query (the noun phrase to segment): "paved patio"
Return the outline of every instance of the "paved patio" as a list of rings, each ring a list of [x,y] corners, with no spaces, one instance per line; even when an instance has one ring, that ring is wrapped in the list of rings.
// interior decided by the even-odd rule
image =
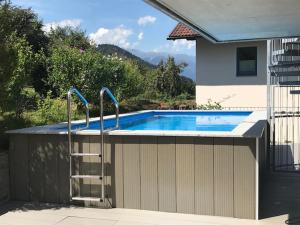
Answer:
[[[206,225],[226,225],[241,224],[245,225],[260,224],[258,225],[284,224],[288,217],[287,215],[284,215],[261,220],[260,221],[239,219],[220,217],[192,215],[173,213],[156,212],[140,210],[124,209],[114,208],[116,209],[105,209],[85,208],[73,206],[67,206],[47,204],[39,204],[16,202],[10,202],[0,207],[0,225],[151,225]],[[293,224],[299,224],[295,220]]]

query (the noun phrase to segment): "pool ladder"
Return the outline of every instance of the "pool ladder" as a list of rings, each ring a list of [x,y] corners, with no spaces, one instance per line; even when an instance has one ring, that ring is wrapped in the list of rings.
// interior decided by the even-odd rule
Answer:
[[[70,187],[69,191],[70,201],[81,201],[100,202],[104,203],[106,198],[105,193],[105,187],[104,176],[105,178],[104,155],[105,151],[104,144],[105,146],[104,139],[105,131],[104,129],[103,100],[104,95],[106,92],[113,102],[116,108],[116,124],[115,128],[119,128],[119,104],[118,102],[109,89],[105,87],[101,89],[100,94],[100,139],[101,143],[100,148],[100,153],[82,153],[74,152],[72,148],[72,133],[81,130],[83,130],[89,127],[89,105],[87,101],[83,96],[77,89],[73,87],[68,91],[67,96],[67,102],[68,124],[68,140],[69,162],[69,177],[70,181],[69,185]],[[101,175],[88,174],[73,174],[73,163],[72,165],[73,158],[78,158],[89,157],[100,157],[101,167]],[[101,181],[101,196],[99,197],[82,196],[79,194],[78,196],[74,196],[73,180],[77,179],[97,179]],[[81,128],[72,130],[72,95],[75,94],[79,99],[84,104],[86,112],[86,117],[85,126]]]

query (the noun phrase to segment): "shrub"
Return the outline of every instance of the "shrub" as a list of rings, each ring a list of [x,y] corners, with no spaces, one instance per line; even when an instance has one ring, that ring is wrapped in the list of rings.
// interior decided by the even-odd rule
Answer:
[[[213,102],[210,98],[206,104],[204,104],[197,106],[198,109],[203,110],[220,110],[222,109],[222,105],[221,107],[220,103],[216,102]]]
[[[30,113],[28,115],[32,121],[32,123],[39,125],[46,124],[51,124],[60,122],[67,121],[67,103],[66,99],[60,98],[53,98],[51,92],[48,92],[47,96],[45,98],[38,101],[38,108],[37,110]],[[82,118],[84,114],[79,112],[81,112],[81,110],[80,109],[78,113],[78,105],[76,104],[72,104],[72,119],[78,119]]]
[[[38,93],[36,92],[34,88],[30,87],[26,87],[22,89],[19,95],[18,103],[18,107],[16,108],[20,111],[16,114],[21,114],[26,111],[29,110],[36,110],[37,108],[37,104],[40,99],[40,97]]]
[[[16,116],[20,117],[23,111],[22,102],[22,90],[31,83],[32,78],[30,75],[35,69],[38,64],[43,60],[44,56],[42,51],[38,53],[34,53],[31,45],[29,45],[25,38],[17,38],[16,34],[12,34],[7,40],[5,44],[6,46],[6,53],[10,59],[10,64],[9,68],[0,66],[0,85],[1,89],[0,98],[0,107],[7,109],[14,108],[16,112]]]
[[[78,88],[90,101],[93,101],[98,104],[98,98],[101,87],[105,86],[111,89],[116,94],[117,87],[124,81],[124,65],[116,59],[110,59],[103,56],[99,53],[91,49],[84,51],[78,49],[65,46],[52,49],[52,53],[48,60],[48,83],[55,95],[59,97],[65,95],[71,86]]]

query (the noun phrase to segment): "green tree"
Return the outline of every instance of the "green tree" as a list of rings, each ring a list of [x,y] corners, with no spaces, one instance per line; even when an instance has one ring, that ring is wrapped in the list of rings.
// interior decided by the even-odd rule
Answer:
[[[22,89],[31,84],[32,79],[30,76],[32,72],[44,57],[42,52],[38,53],[34,53],[31,45],[29,45],[25,38],[19,38],[13,33],[7,40],[5,43],[5,51],[1,52],[8,55],[9,59],[9,63],[4,67],[0,70],[1,84],[1,108],[5,108],[9,109],[11,106],[15,111],[17,117],[20,117],[23,110],[24,110],[23,105],[21,102],[22,98]]]
[[[26,9],[14,6],[8,1],[3,1],[0,4],[0,40],[2,41],[9,37],[13,33],[15,33],[16,37],[25,38],[28,43],[32,46],[32,51],[36,52],[47,47],[48,39],[42,29],[43,25],[42,21],[38,19],[37,15],[30,8]]]
[[[186,93],[192,96],[196,95],[195,94],[195,82],[191,79],[184,76],[181,76],[180,79],[180,92],[182,93]]]
[[[155,81],[156,89],[160,92],[170,97],[174,97],[178,95],[182,92],[181,87],[181,79],[180,75],[183,70],[187,65],[187,64],[183,63],[179,64],[176,64],[175,61],[174,57],[169,56],[165,64],[162,60],[158,65],[158,67],[156,71],[156,79]]]
[[[101,87],[106,86],[113,90],[114,94],[120,99],[128,98],[139,94],[143,91],[142,84],[143,78],[142,78],[140,66],[134,61],[130,60],[124,60],[116,56],[103,56],[90,41],[83,31],[77,28],[65,27],[67,28],[60,28],[52,29],[49,34],[50,46],[49,48],[50,56],[47,61],[48,73],[48,83],[52,90],[54,95],[59,96],[64,96],[69,88],[72,86],[79,88],[86,96],[98,104],[97,96]]]
[[[83,51],[93,47],[94,49],[95,47],[96,46],[90,44],[90,40],[89,40],[84,31],[80,30],[79,28],[65,27],[58,27],[54,29],[51,28],[50,33],[49,31],[48,35],[50,42],[50,46],[55,47],[66,46],[79,49]]]
[[[91,100],[93,100],[98,104],[98,98],[97,100],[98,93],[101,87],[106,86],[111,89],[117,94],[118,88],[125,78],[125,65],[117,59],[114,59],[105,57],[93,49],[89,49],[85,51],[75,48],[64,46],[59,47],[51,49],[51,54],[48,60],[48,83],[56,96],[64,96],[72,85],[78,88]]]
[[[7,79],[7,74],[11,73],[10,68],[11,70],[12,62],[11,58],[12,56],[8,55],[10,51],[8,48],[7,44],[12,35],[16,38],[25,40],[28,46],[31,46],[31,51],[34,53],[38,53],[42,51],[47,53],[48,39],[42,29],[43,25],[34,12],[30,9],[25,9],[18,7],[14,6],[8,1],[0,1],[0,54],[1,58],[0,71],[0,80],[4,80]],[[45,62],[40,61],[38,65],[33,68],[30,72],[31,81],[36,90],[41,93],[45,91],[44,81],[47,75],[46,72]],[[1,60],[6,59],[8,60]]]
[[[124,73],[122,81],[115,87],[117,88],[116,93],[117,95],[120,100],[138,96],[139,95],[146,91],[145,81],[145,77],[141,74],[144,72],[144,68],[141,68],[139,64],[136,62],[131,60],[128,60],[121,62],[124,66]]]

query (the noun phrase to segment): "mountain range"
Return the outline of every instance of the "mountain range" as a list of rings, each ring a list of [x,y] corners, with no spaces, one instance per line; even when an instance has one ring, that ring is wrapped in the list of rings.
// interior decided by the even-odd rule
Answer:
[[[145,61],[146,61],[152,64],[157,65],[161,60],[166,61],[168,57],[169,56],[170,56],[174,57],[177,64],[182,63],[187,63],[187,66],[181,74],[195,81],[196,73],[196,57],[194,56],[183,54],[172,54],[164,52],[145,52],[138,50],[134,49],[130,50],[129,50],[133,55],[137,56]]]
[[[136,61],[140,65],[147,68],[153,69],[156,67],[155,64],[148,62],[137,56],[126,50],[115,45],[107,44],[102,44],[97,46],[97,50],[103,54],[105,55],[109,55],[111,56],[116,55],[119,57],[129,59]]]
[[[174,57],[177,64],[181,63],[185,63],[188,65],[187,66],[182,73],[182,75],[191,79],[195,81],[196,73],[196,57],[194,56],[182,54],[171,54],[164,52],[147,52],[141,51],[136,49],[126,50],[117,46],[108,44],[102,44],[97,46],[97,48],[102,54],[107,55],[117,55],[118,57],[130,59],[136,61],[142,66],[152,69],[156,67],[161,60],[166,61],[169,56],[173,56]]]

